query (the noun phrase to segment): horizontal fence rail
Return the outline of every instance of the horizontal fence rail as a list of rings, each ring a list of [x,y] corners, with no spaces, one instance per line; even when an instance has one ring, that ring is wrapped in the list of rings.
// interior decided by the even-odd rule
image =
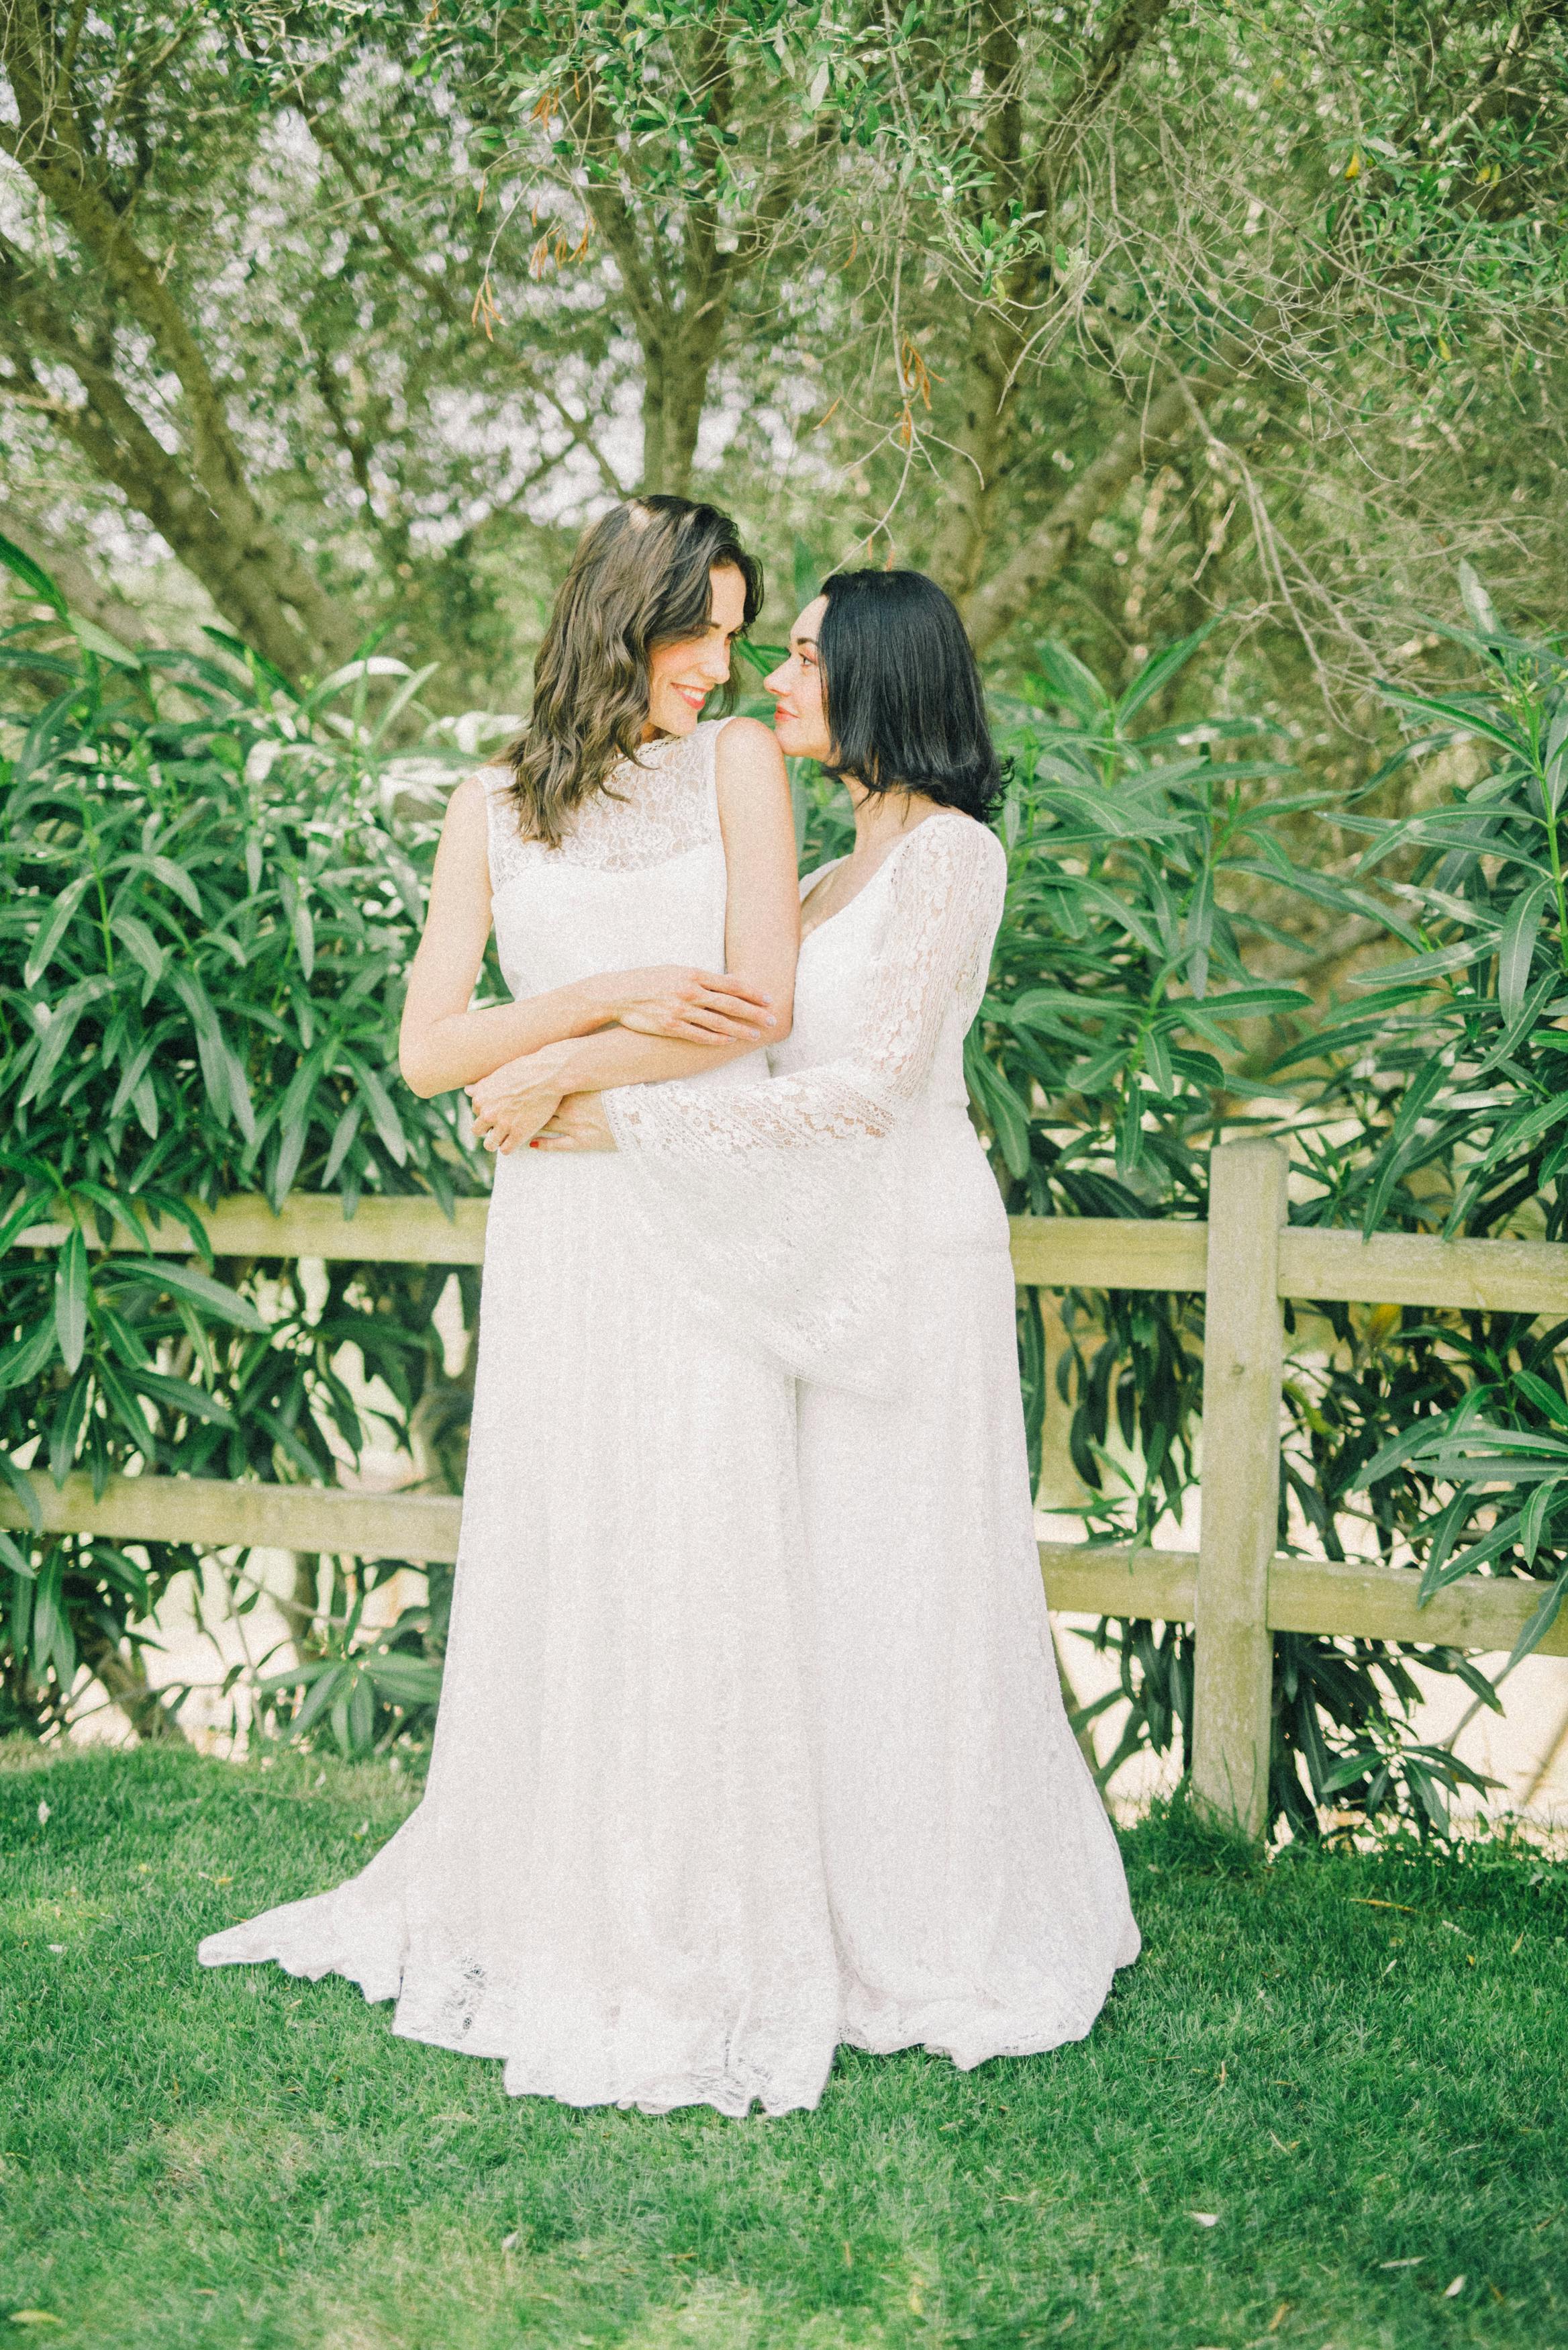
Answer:
[[[1471,1575],[1417,1605],[1418,1574],[1371,1565],[1306,1560],[1273,1554],[1279,1449],[1281,1305],[1284,1300],[1352,1302],[1568,1315],[1568,1244],[1346,1232],[1284,1224],[1284,1155],[1274,1143],[1244,1141],[1215,1152],[1210,1223],[1022,1217],[1010,1220],[1012,1262],[1019,1284],[1057,1288],[1206,1292],[1214,1273],[1205,1345],[1205,1429],[1223,1440],[1206,1444],[1202,1475],[1203,1544],[1198,1553],[1040,1543],[1041,1566],[1049,1604],[1059,1612],[1190,1622],[1197,1627],[1194,1783],[1200,1799],[1254,1835],[1264,1825],[1270,1730],[1269,1645],[1274,1631],[1438,1644],[1486,1652],[1510,1649],[1541,1599],[1540,1583]],[[31,1480],[45,1531],[95,1533],[124,1542],[176,1542],[208,1551],[255,1547],[439,1563],[456,1560],[462,1503],[452,1497],[156,1476],[110,1478],[99,1496],[84,1475],[55,1482],[37,1473]],[[462,1199],[450,1217],[430,1198],[361,1197],[350,1216],[332,1195],[294,1195],[277,1212],[261,1197],[239,1197],[197,1211],[215,1256],[472,1265],[483,1263],[487,1200]],[[191,1255],[196,1244],[184,1226],[161,1222],[149,1235],[155,1252]],[[12,1246],[59,1246],[71,1228],[53,1222],[21,1231]],[[1542,1653],[1568,1654],[1568,1612],[1539,1643]],[[0,1492],[0,1526],[27,1523],[19,1496]],[[115,1233],[117,1250],[144,1245],[129,1223]]]
[[[1365,1240],[1356,1232],[1295,1226],[1280,1231],[1278,1294],[1283,1298],[1568,1315],[1568,1244],[1506,1240],[1445,1240],[1423,1235],[1381,1234]],[[450,1219],[433,1198],[364,1197],[348,1217],[336,1195],[294,1195],[278,1213],[260,1196],[239,1197],[197,1211],[216,1255],[463,1265],[482,1263],[488,1201],[483,1197],[459,1200]],[[1199,1292],[1207,1286],[1209,1227],[1203,1222],[1020,1217],[1010,1219],[1012,1263],[1021,1285]],[[196,1243],[185,1226],[163,1222],[150,1229],[151,1246],[160,1253],[194,1254]],[[16,1247],[60,1245],[69,1228],[49,1222],[26,1228],[12,1242]],[[128,1223],[113,1245],[130,1250],[141,1244]],[[88,1245],[99,1245],[89,1224]]]
[[[97,1498],[87,1475],[72,1475],[60,1489],[45,1474],[31,1478],[45,1532],[81,1532],[132,1543],[170,1542],[210,1551],[253,1547],[452,1564],[457,1559],[462,1504],[457,1497],[156,1476],[111,1477]],[[1270,1564],[1266,1606],[1268,1629],[1428,1643],[1495,1651],[1511,1648],[1539,1600],[1539,1585],[1473,1577],[1449,1586],[1417,1607],[1418,1574],[1364,1565],[1311,1561],[1277,1555]],[[1060,1613],[1193,1621],[1199,1553],[1042,1542],[1037,1545],[1049,1602]],[[17,1496],[0,1492],[0,1525],[17,1530],[29,1523]],[[1561,1618],[1540,1644],[1542,1653],[1568,1654],[1568,1618]]]

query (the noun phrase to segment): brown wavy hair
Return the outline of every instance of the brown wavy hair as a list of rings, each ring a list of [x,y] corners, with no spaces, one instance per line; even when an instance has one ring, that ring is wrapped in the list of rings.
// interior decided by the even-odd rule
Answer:
[[[512,792],[524,835],[556,848],[568,830],[571,814],[601,789],[620,760],[636,758],[649,707],[649,656],[657,648],[701,637],[711,618],[711,570],[733,566],[745,581],[744,623],[750,625],[762,607],[763,586],[761,566],[743,547],[732,519],[711,505],[658,493],[636,498],[608,512],[584,533],[558,595],[538,655],[530,715],[524,732],[496,761],[513,769]]]

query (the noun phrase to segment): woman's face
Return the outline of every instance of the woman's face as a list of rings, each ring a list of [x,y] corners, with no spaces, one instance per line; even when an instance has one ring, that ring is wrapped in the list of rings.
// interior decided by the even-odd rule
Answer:
[[[826,760],[833,755],[818,651],[818,634],[828,599],[819,595],[802,610],[790,632],[790,650],[787,660],[765,680],[766,690],[775,697],[774,727],[777,740],[785,755]]]
[[[656,733],[688,736],[698,725],[707,696],[728,681],[732,644],[744,624],[746,588],[741,571],[732,565],[711,569],[710,616],[707,630],[701,637],[657,648],[649,656],[649,712],[643,740]]]

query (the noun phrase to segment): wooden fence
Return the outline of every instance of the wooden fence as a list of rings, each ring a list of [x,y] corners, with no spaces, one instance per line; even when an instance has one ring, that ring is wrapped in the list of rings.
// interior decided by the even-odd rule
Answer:
[[[1360,1235],[1286,1224],[1286,1155],[1274,1143],[1240,1140],[1214,1152],[1209,1222],[1014,1218],[1011,1243],[1018,1283],[1053,1288],[1206,1292],[1200,1546],[1196,1553],[1040,1544],[1046,1596],[1056,1611],[1192,1622],[1196,1628],[1193,1780],[1199,1799],[1254,1835],[1264,1825],[1270,1742],[1272,1634],[1277,1630],[1442,1644],[1472,1650],[1509,1650],[1542,1596],[1539,1583],[1478,1576],[1462,1579],[1417,1607],[1418,1575],[1369,1565],[1324,1563],[1276,1555],[1283,1300],[1334,1301],[1568,1315],[1568,1244]],[[453,1498],[152,1476],[112,1479],[97,1499],[86,1477],[33,1479],[45,1528],[216,1549],[249,1545],[437,1562],[456,1558],[461,1503]],[[361,1199],[350,1222],[332,1196],[296,1196],[276,1216],[263,1199],[234,1198],[203,1216],[215,1254],[458,1264],[482,1262],[486,1201],[462,1201],[452,1221],[429,1199]],[[158,1251],[192,1253],[190,1232],[167,1225],[153,1235]],[[16,1245],[59,1245],[65,1226],[24,1230]],[[1568,1610],[1541,1648],[1568,1654]],[[26,1523],[16,1496],[0,1494],[0,1524]]]

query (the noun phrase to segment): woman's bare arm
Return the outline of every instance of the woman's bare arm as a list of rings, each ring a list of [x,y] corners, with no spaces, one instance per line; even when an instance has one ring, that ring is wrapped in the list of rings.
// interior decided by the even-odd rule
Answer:
[[[521,1001],[477,1010],[470,1008],[492,922],[484,783],[476,775],[461,783],[451,797],[435,864],[425,927],[411,971],[400,1035],[400,1066],[412,1091],[427,1097],[480,1079],[517,1058],[625,1021],[650,1041],[654,1036],[680,1039],[692,1068],[705,1066],[722,1045],[750,1051],[781,1033],[778,1018],[760,990],[741,981],[677,966],[605,973]]]
[[[633,1034],[617,1025],[546,1045],[468,1087],[474,1101],[476,1128],[491,1147],[506,1150],[531,1138],[564,1095],[689,1076],[784,1037],[790,1025],[795,962],[799,946],[799,899],[793,816],[783,758],[770,732],[756,721],[742,718],[726,725],[717,745],[718,805],[727,868],[726,963],[770,1002],[776,1022],[762,1037],[698,1045]]]

